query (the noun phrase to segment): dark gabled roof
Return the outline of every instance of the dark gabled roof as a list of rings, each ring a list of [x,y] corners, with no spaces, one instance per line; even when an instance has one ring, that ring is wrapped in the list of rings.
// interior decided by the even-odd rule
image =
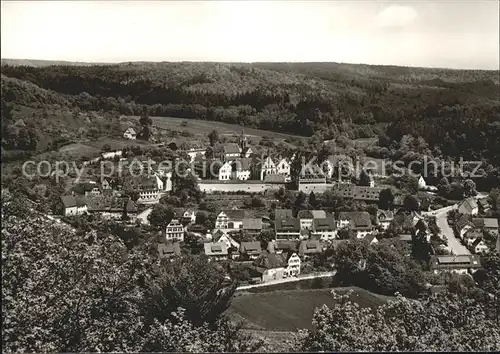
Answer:
[[[478,246],[482,241],[484,245],[484,242],[482,238],[478,238],[473,242],[472,247],[476,248],[474,247]]]
[[[368,228],[372,227],[370,214],[367,212],[343,212],[339,213],[339,220],[349,220],[349,222],[352,228],[356,229],[357,228]]]
[[[76,197],[74,196],[69,195],[65,196],[60,197],[63,204],[65,208],[76,207],[82,207],[87,205],[86,198],[82,197]]]
[[[290,209],[275,209],[275,219],[282,218],[292,218],[293,216],[292,210]]]
[[[162,243],[158,244],[158,254],[160,258],[170,258],[177,255],[177,256],[181,254],[180,244],[178,242],[174,243],[169,242],[167,243]]]
[[[235,143],[227,143],[229,144],[225,144],[223,148],[224,154],[233,154],[240,153],[240,149],[238,145]]]
[[[470,229],[464,234],[464,238],[481,238],[483,237],[483,233],[481,230],[477,229]]]
[[[328,217],[326,218],[322,218],[314,219],[313,222],[313,227],[315,231],[322,231],[333,230],[336,228],[336,224],[334,219],[332,218],[334,217]]]
[[[224,213],[227,215],[228,219],[237,220],[243,220],[246,216],[246,211],[241,209],[222,209],[224,210],[219,211]]]
[[[463,267],[472,268],[481,268],[480,257],[477,255],[448,255],[446,256],[431,256],[430,264],[432,269],[442,269],[465,268]]]
[[[284,257],[281,255],[276,254],[267,252],[263,252],[253,263],[254,266],[258,268],[267,269],[272,269],[285,267],[288,265]]]
[[[263,251],[262,250],[260,242],[242,242],[240,246],[240,253],[259,254]]]
[[[463,214],[465,215],[461,215],[457,221],[455,223],[456,227],[460,230],[466,226],[466,225],[470,225],[471,223],[469,215]]]
[[[106,195],[108,196],[102,196],[88,197],[86,198],[88,206],[89,211],[93,211],[95,212],[99,211],[108,212],[122,212],[125,205],[126,211],[130,213],[134,213],[138,210],[136,205],[130,198],[122,197],[117,197]]]
[[[309,210],[300,210],[297,215],[297,218],[302,219],[313,219],[313,215],[311,211]]]
[[[482,199],[478,199],[477,203],[484,209],[485,208],[490,208],[490,206],[491,206],[489,201],[488,198],[480,198]]]
[[[275,241],[274,248],[275,250],[292,251],[297,251],[297,247],[298,243],[297,241],[277,241],[276,243]]]
[[[369,243],[374,242],[372,241],[376,239],[376,234],[374,233],[370,233],[366,235],[363,239],[363,240],[368,242]]]
[[[243,230],[262,230],[262,219],[260,218],[244,218],[243,221],[242,226]]]
[[[464,201],[462,203],[459,208],[460,209],[464,209],[470,213],[472,210],[478,207],[476,200],[474,198],[470,197],[471,198],[468,198]]]
[[[321,253],[322,251],[322,245],[320,241],[316,240],[305,240],[300,242],[299,247],[299,253],[302,254],[314,254]]]
[[[204,246],[205,253],[207,256],[220,255],[227,255],[228,253],[227,245],[223,242],[214,243],[210,242],[209,243],[205,243]]]
[[[250,170],[251,160],[250,158],[239,158],[232,162],[231,167],[232,167],[232,171],[243,171]]]
[[[499,226],[498,221],[496,218],[474,218],[473,217],[472,222],[476,227],[481,227],[498,229]]]
[[[378,210],[377,213],[377,218],[381,221],[385,221],[392,220],[394,217],[394,213],[391,211],[382,210]]]
[[[276,218],[275,221],[275,227],[276,231],[284,230],[291,231],[297,231],[297,233],[300,229],[300,220],[296,218],[285,218],[287,219],[280,218]]]

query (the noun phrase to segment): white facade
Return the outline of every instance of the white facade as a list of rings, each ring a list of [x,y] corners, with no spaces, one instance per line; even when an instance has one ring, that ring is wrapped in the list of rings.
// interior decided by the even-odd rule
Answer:
[[[80,215],[86,212],[87,212],[87,205],[83,205],[85,206],[77,206],[64,208],[64,216]]]
[[[289,162],[284,158],[280,160],[277,165],[277,173],[287,177],[289,177],[291,172],[291,166]]]
[[[300,221],[300,226],[301,230],[312,230],[313,218],[301,218]]]
[[[136,139],[136,135],[137,135],[134,129],[133,128],[129,128],[124,132],[123,137],[127,139],[134,140]]]
[[[300,273],[301,264],[301,260],[297,253],[293,253],[288,260],[288,266],[285,270],[284,276],[298,276]]]
[[[183,220],[188,221],[191,223],[195,223],[196,219],[196,215],[194,211],[185,211],[183,215]]]
[[[277,168],[273,160],[268,156],[264,161],[264,162],[261,167],[260,176],[260,180],[264,180],[265,175],[270,174],[276,174],[277,172]]]
[[[474,248],[474,252],[477,254],[484,254],[489,253],[489,248],[482,239]]]
[[[175,240],[180,241],[184,241],[184,229],[181,223],[176,219],[172,219],[170,223],[167,225],[166,230],[166,240],[169,241]]]
[[[243,220],[235,220],[228,218],[228,217],[224,212],[220,212],[217,217],[215,225],[216,228],[225,229],[241,229],[243,224]]]
[[[367,230],[356,230],[358,231],[354,231],[356,232],[356,236],[358,239],[362,239],[366,237],[366,236],[372,232],[373,231]]]
[[[425,189],[427,186],[425,181],[423,177],[421,175],[418,181],[418,188],[421,189]]]
[[[328,241],[333,240],[337,238],[338,234],[337,230],[323,230],[319,231],[314,231],[313,234],[317,236],[323,241]]]
[[[239,171],[234,171],[232,175],[233,177],[234,178],[240,180],[248,180],[250,177],[250,170],[241,170]]]
[[[219,180],[230,180],[232,172],[232,168],[230,163],[228,162],[227,162],[220,168],[219,173]]]

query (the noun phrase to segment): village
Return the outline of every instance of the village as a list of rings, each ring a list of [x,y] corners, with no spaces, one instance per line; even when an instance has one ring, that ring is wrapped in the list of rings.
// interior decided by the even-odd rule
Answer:
[[[244,269],[241,284],[259,284],[335,270],[334,262],[329,263],[327,255],[349,240],[362,240],[368,244],[374,244],[383,239],[394,239],[410,245],[416,237],[424,237],[431,246],[430,269],[436,274],[450,271],[462,274],[472,273],[481,267],[479,255],[500,251],[498,219],[489,216],[493,206],[498,209],[500,202],[482,193],[447,206],[416,200],[413,196],[394,193],[383,170],[384,162],[376,161],[370,169],[363,169],[357,177],[339,177],[339,156],[330,156],[323,161],[294,172],[295,153],[277,152],[257,155],[243,132],[234,141],[214,146],[183,149],[171,142],[158,144],[186,157],[189,163],[185,168],[193,177],[194,188],[201,194],[198,206],[187,203],[186,207],[170,206],[169,220],[155,221],[161,229],[157,250],[159,259],[170,260],[182,256],[183,248],[189,247],[191,252],[205,254],[210,261],[223,263],[233,268]],[[155,161],[126,157],[124,151],[108,151],[84,165],[93,166],[112,161],[128,166],[117,177],[108,171],[99,177],[95,174],[78,181],[67,195],[61,196],[60,217],[67,218],[80,215],[92,215],[122,223],[128,227],[151,227],[151,214],[176,191],[176,171]],[[326,194],[352,203],[361,203],[367,207],[349,211],[333,207],[318,207],[317,199]],[[437,188],[428,184],[422,175],[417,180],[419,193],[435,195]],[[137,135],[131,127],[124,132],[124,139],[135,140]],[[290,194],[296,198],[295,204],[290,207],[285,200]],[[211,173],[207,176],[207,160],[212,162]]]

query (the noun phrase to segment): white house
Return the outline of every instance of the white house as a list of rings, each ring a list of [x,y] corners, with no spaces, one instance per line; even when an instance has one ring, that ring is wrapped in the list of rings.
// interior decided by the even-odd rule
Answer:
[[[196,221],[196,213],[192,210],[187,210],[183,213],[182,220],[184,222],[191,223],[195,223]]]
[[[286,177],[290,177],[291,170],[291,166],[287,159],[285,158],[283,158],[278,162],[277,167],[277,173]]]
[[[130,128],[127,128],[123,135],[124,138],[132,140],[135,140],[137,136],[137,134],[133,128],[129,127]]]
[[[272,253],[265,252],[253,262],[254,269],[261,274],[261,281],[266,282],[272,280],[282,279],[288,264],[283,255],[280,255]]]
[[[184,241],[184,228],[180,222],[176,219],[172,219],[166,228],[166,240],[169,241]]]
[[[301,260],[297,253],[293,252],[295,253],[289,253],[287,257],[287,261],[288,265],[284,272],[284,277],[290,277],[297,276],[300,274],[301,264]]]
[[[463,201],[460,205],[458,211],[463,214],[476,215],[477,215],[479,210],[478,205],[476,201],[473,197],[470,197]]]
[[[336,239],[338,232],[335,221],[332,217],[327,217],[323,218],[318,218],[313,220],[313,235],[320,238],[320,240],[325,241],[330,241]]]
[[[219,180],[230,180],[232,173],[232,167],[230,162],[225,162],[221,167],[219,170]]]
[[[260,167],[260,180],[264,180],[265,176],[268,174],[277,174],[277,168],[274,162],[270,156],[268,156],[264,161]]]
[[[379,224],[383,230],[387,230],[394,218],[394,213],[391,211],[378,210],[380,211],[377,211],[377,216]]]
[[[420,176],[418,180],[418,188],[422,190],[427,188],[427,184],[424,178],[422,177],[424,176]]]
[[[231,165],[231,171],[232,169],[231,177],[232,179],[243,180],[248,180],[250,177],[250,160],[247,158],[242,158],[234,161]]]
[[[339,217],[337,225],[339,229],[341,228],[348,227],[353,230],[357,238],[362,239],[366,237],[369,234],[373,232],[373,228],[370,215],[368,212],[339,212]]]
[[[486,244],[483,239],[477,239],[472,245],[473,250],[475,254],[485,254],[489,253],[489,248]]]
[[[217,216],[215,227],[222,229],[242,229],[243,223],[244,218],[245,219],[246,215],[245,210],[234,209],[232,210],[222,210]]]
[[[240,243],[239,243],[230,236],[224,231],[221,229],[219,229],[214,232],[214,242],[220,243],[224,243],[225,244],[227,249],[233,248],[238,249],[240,248]]]
[[[80,215],[88,211],[88,207],[85,198],[83,198],[72,196],[61,196],[62,208],[63,206],[62,215],[67,216]]]
[[[480,257],[477,255],[447,255],[445,256],[431,256],[430,266],[432,271],[436,274],[443,272],[449,272],[461,274],[466,274],[470,272],[474,272],[480,268],[481,268]]]

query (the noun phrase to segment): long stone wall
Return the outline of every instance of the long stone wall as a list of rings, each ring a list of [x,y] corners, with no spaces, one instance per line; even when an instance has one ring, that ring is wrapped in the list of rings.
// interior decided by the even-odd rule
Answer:
[[[321,183],[299,183],[298,190],[308,194],[312,192],[317,193],[323,193],[328,190],[332,190],[333,184]]]
[[[217,191],[224,192],[241,192],[258,193],[262,193],[268,190],[279,190],[280,187],[285,187],[285,183],[245,183],[240,182],[228,183],[223,183],[211,181],[199,181],[199,186],[201,191],[208,193],[212,193]]]

